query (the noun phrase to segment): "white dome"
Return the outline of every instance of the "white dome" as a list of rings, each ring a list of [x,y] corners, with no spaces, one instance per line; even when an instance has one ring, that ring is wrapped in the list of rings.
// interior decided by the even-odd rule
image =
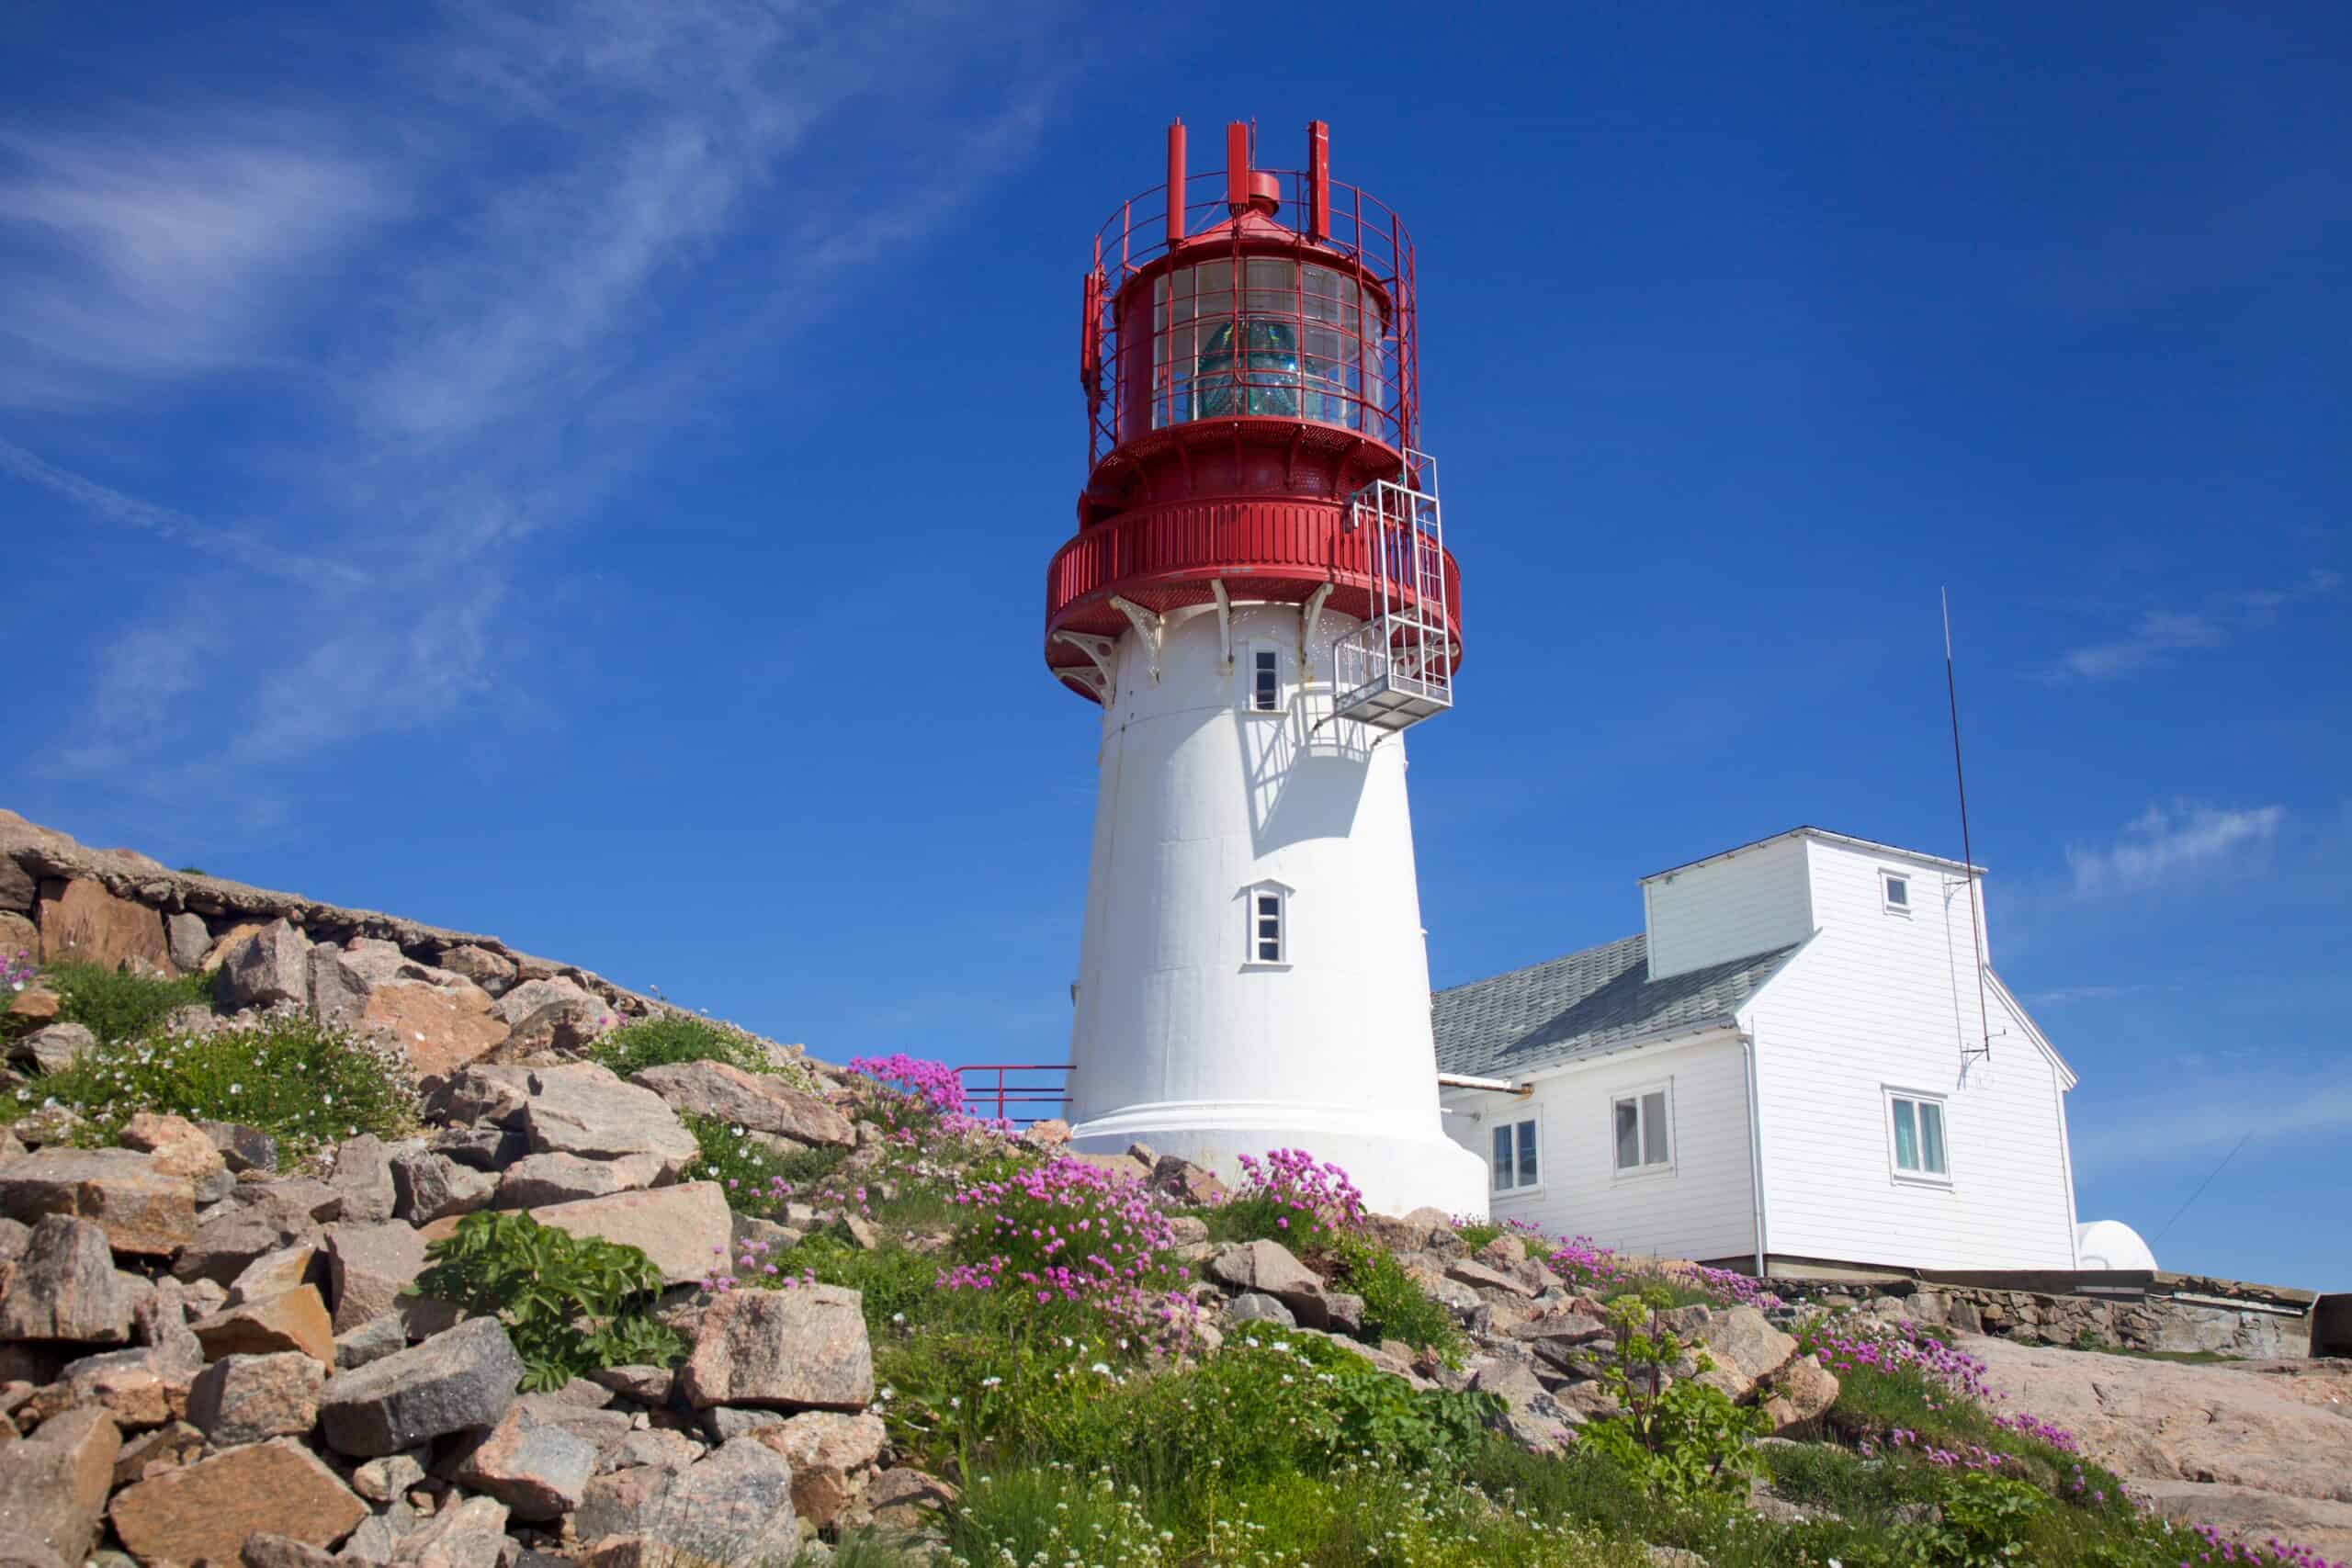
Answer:
[[[2075,1236],[2079,1269],[2087,1269],[2155,1270],[2157,1266],[2151,1249],[2132,1227],[2118,1220],[2100,1220],[2078,1224]]]

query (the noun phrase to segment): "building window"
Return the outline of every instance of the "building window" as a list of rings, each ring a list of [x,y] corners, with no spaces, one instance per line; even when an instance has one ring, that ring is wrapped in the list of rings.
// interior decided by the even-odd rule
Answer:
[[[1279,654],[1274,649],[1260,648],[1252,651],[1250,705],[1255,712],[1274,712],[1280,709]]]
[[[1538,1150],[1537,1121],[1532,1117],[1494,1126],[1492,1137],[1492,1186],[1495,1192],[1510,1192],[1539,1187],[1541,1177]]]
[[[1906,914],[1910,913],[1910,879],[1903,874],[1882,871],[1883,908],[1888,912]]]
[[[1669,1100],[1668,1089],[1662,1087],[1618,1096],[1612,1101],[1613,1168],[1620,1173],[1657,1170],[1671,1165]]]
[[[1942,1100],[1926,1096],[1890,1093],[1888,1097],[1894,1165],[1897,1175],[1948,1180],[1950,1176]]]
[[[1285,965],[1289,963],[1286,912],[1288,889],[1279,883],[1261,883],[1245,890],[1246,933],[1246,963],[1254,965]]]

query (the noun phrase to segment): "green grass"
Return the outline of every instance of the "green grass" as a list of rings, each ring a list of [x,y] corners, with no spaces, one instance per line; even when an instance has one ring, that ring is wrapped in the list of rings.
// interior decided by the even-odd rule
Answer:
[[[1365,1298],[1364,1338],[1374,1343],[1395,1338],[1417,1349],[1432,1349],[1451,1363],[1458,1360],[1465,1344],[1447,1308],[1428,1295],[1387,1249],[1349,1235],[1341,1239],[1331,1254],[1345,1289]]]
[[[650,1066],[700,1061],[718,1061],[744,1070],[783,1077],[804,1092],[814,1086],[805,1069],[777,1064],[751,1035],[736,1028],[680,1013],[668,1013],[625,1025],[600,1037],[589,1049],[589,1057],[624,1078]]]
[[[1495,1222],[1472,1222],[1455,1226],[1455,1234],[1473,1254],[1506,1233],[1506,1226]]]
[[[413,1077],[400,1051],[298,1018],[271,1017],[254,1026],[183,1038],[155,1035],[92,1049],[64,1070],[37,1078],[7,1102],[14,1119],[54,1100],[85,1119],[81,1141],[111,1144],[130,1117],[141,1110],[244,1123],[277,1135],[286,1153],[297,1155],[361,1132],[393,1137],[413,1126],[417,1107]]]
[[[2067,1349],[2078,1349],[2097,1357],[2130,1357],[2135,1361],[2170,1361],[2175,1366],[2228,1366],[2235,1361],[2246,1361],[2247,1357],[2233,1357],[2223,1349],[2132,1349],[2127,1345],[2113,1345],[2090,1336],[2077,1336]]]
[[[1661,1298],[1668,1309],[1696,1305],[1721,1306],[1721,1295],[1689,1280],[1664,1273],[1628,1273],[1612,1278],[1594,1297],[1604,1304],[1627,1297]]]
[[[779,1218],[787,1201],[807,1201],[808,1190],[838,1168],[849,1151],[833,1148],[813,1148],[785,1156],[741,1134],[721,1119],[684,1112],[680,1119],[695,1137],[701,1153],[688,1174],[695,1179],[717,1180],[725,1187],[729,1206],[737,1212],[764,1218]]]
[[[159,1026],[169,1014],[182,1007],[210,1004],[214,976],[204,973],[171,979],[119,972],[96,964],[63,962],[46,967],[42,978],[61,997],[59,1021],[83,1024],[103,1043],[116,1043],[139,1038]]]
[[[966,1297],[934,1288],[941,1266],[936,1258],[895,1247],[868,1251],[833,1232],[821,1232],[768,1257],[780,1277],[799,1277],[812,1272],[818,1281],[860,1291],[870,1336],[880,1336],[892,1328],[894,1317],[910,1324],[935,1322]]]
[[[1420,1568],[1636,1568],[1645,1561],[1636,1546],[1495,1502],[1483,1495],[1374,1461],[1354,1461],[1321,1476],[1290,1472],[1236,1479],[1206,1467],[1176,1490],[1154,1490],[1068,1463],[982,1472],[945,1522],[954,1562],[969,1564],[1115,1563],[1158,1568],[1194,1564],[1281,1564],[1305,1568],[1359,1568],[1365,1564],[1414,1564]]]

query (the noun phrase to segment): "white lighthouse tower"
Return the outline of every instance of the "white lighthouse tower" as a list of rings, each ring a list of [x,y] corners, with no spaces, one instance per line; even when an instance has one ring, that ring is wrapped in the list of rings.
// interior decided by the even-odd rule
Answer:
[[[1085,288],[1083,358],[1092,441],[1078,528],[1049,568],[1046,660],[1057,675],[1102,706],[1099,793],[1073,1023],[1070,1117],[1079,1148],[1116,1152],[1139,1140],[1233,1174],[1239,1156],[1294,1146],[1344,1166],[1374,1209],[1484,1213],[1485,1167],[1442,1134],[1406,783],[1404,729],[1449,707],[1460,644],[1458,570],[1443,545],[1434,464],[1419,450],[1413,255],[1401,223],[1379,202],[1329,177],[1327,128],[1309,126],[1306,168],[1287,175],[1253,168],[1249,126],[1228,126],[1225,171],[1187,179],[1183,126],[1170,129],[1168,184],[1127,202],[1099,235]]]

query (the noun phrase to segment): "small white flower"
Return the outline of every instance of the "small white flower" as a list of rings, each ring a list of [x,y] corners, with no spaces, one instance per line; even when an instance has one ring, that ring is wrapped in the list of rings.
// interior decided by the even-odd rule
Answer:
[[[232,1096],[237,1096],[242,1094],[242,1083],[232,1082],[229,1087],[229,1091]]]

